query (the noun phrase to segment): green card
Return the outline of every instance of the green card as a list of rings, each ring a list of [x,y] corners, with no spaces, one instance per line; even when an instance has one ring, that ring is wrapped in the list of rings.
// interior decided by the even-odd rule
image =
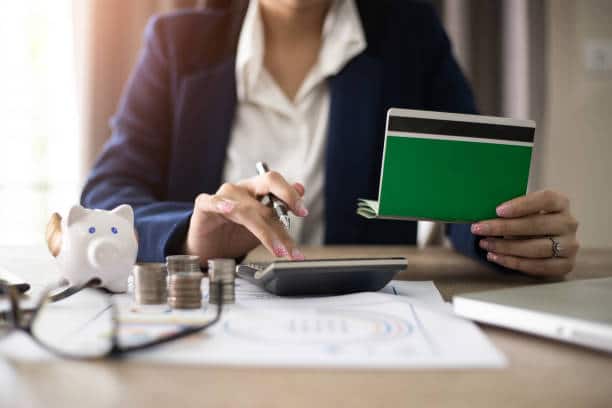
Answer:
[[[448,222],[473,222],[496,217],[496,208],[499,204],[526,193],[534,139],[535,125],[533,121],[486,116],[399,109],[392,108],[388,112],[378,201],[359,199],[357,213],[367,218],[396,219],[418,219]]]

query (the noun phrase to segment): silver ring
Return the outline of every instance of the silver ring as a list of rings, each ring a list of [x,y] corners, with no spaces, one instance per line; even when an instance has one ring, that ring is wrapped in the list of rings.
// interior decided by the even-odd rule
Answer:
[[[561,256],[560,253],[561,249],[560,242],[556,239],[554,237],[550,236],[549,238],[552,244],[552,256],[553,258],[557,258]]]

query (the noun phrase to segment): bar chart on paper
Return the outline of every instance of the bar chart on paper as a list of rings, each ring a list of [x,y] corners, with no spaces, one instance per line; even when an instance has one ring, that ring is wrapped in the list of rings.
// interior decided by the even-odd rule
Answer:
[[[389,353],[389,347],[405,353],[432,356],[435,350],[417,327],[417,323],[412,312],[402,318],[390,313],[383,313],[366,308],[360,310],[350,309],[321,308],[300,310],[299,313],[269,309],[262,310],[254,316],[248,316],[238,313],[227,320],[223,328],[223,335],[231,338],[233,343],[249,348],[253,346],[261,351],[260,344],[276,344],[274,359],[279,359],[278,363],[291,358],[297,350],[303,355],[310,355],[314,360],[319,360],[323,357],[348,363],[350,356],[359,355],[382,361],[388,357],[395,358],[394,353]],[[386,308],[395,306],[387,303]]]

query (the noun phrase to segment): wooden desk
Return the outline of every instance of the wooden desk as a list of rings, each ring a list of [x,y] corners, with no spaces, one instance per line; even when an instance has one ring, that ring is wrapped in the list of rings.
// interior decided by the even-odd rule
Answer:
[[[207,367],[185,367],[115,362],[83,363],[66,361],[38,364],[12,362],[0,363],[0,407],[24,406],[149,407],[225,406],[266,407],[379,407],[431,406],[500,407],[505,406],[612,407],[612,356],[565,344],[491,327],[482,327],[487,334],[509,359],[509,367],[499,370],[415,370],[398,372]],[[400,278],[434,281],[446,299],[455,294],[479,290],[531,284],[540,282],[520,275],[501,275],[446,249],[417,250],[411,247],[329,247],[305,249],[307,257],[407,256],[411,267]],[[612,276],[612,250],[582,250],[577,268],[567,279],[594,278]],[[23,259],[26,252],[7,248],[0,250],[0,265],[8,267]],[[260,249],[249,255],[253,261],[268,257]]]

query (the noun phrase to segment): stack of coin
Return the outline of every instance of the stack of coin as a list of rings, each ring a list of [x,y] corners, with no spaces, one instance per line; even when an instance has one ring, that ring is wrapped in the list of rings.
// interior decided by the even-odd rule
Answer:
[[[164,264],[160,263],[145,263],[141,264],[136,264],[133,269],[133,290],[136,303],[142,305],[162,304],[166,302],[167,293],[166,288],[166,280],[167,272]]]
[[[208,263],[209,289],[209,303],[213,304],[217,304],[219,300],[219,295],[221,292],[223,304],[230,304],[235,303],[235,261],[232,259],[210,259]]]
[[[168,305],[174,309],[197,309],[201,307],[202,296],[201,289],[202,273],[198,271],[199,272],[177,272],[168,276]]]
[[[193,272],[201,273],[200,264],[200,260],[198,256],[188,255],[172,255],[166,257],[166,263],[169,276],[178,273],[189,273]]]

